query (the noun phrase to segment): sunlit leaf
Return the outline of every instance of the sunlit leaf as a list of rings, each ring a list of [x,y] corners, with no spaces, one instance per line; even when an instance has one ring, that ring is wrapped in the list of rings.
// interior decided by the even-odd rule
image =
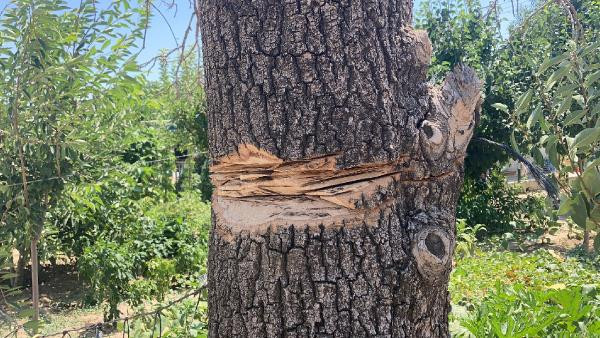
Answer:
[[[596,142],[600,141],[600,128],[586,128],[579,133],[575,138],[573,143],[571,147],[576,149],[584,147]]]
[[[567,126],[575,124],[582,124],[582,118],[586,115],[586,111],[584,110],[576,110],[567,115],[564,121],[564,126]]]
[[[537,106],[532,112],[529,117],[527,121],[526,126],[529,130],[530,129],[539,121],[542,116],[542,111],[541,106]]]
[[[572,65],[569,63],[567,63],[558,68],[555,72],[553,72],[551,76],[547,79],[545,88],[547,92],[548,91],[559,81],[570,72]]]
[[[593,73],[588,75],[585,80],[584,83],[587,89],[600,79],[600,71],[597,71]]]
[[[540,75],[552,66],[557,64],[569,57],[569,52],[565,52],[565,53],[559,55],[552,58],[546,59],[539,67],[537,72],[538,76]]]
[[[495,103],[491,106],[499,110],[504,112],[508,112],[508,106],[504,104],[500,103]]]
[[[515,113],[517,116],[524,111],[527,110],[529,104],[531,100],[533,95],[533,92],[530,88],[529,90],[522,94],[521,95],[517,101],[515,111]]]
[[[510,137],[511,145],[512,147],[515,151],[520,152],[519,149],[515,136],[515,134],[514,130],[513,130]]]

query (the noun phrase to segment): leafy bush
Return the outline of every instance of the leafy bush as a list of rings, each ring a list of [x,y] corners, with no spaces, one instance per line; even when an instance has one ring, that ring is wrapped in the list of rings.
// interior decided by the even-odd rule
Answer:
[[[598,285],[579,286],[568,288],[563,285],[558,286],[554,289],[540,290],[528,290],[522,283],[508,287],[498,286],[480,305],[475,308],[473,314],[461,320],[461,325],[477,337],[513,337],[566,336],[595,336],[600,335],[600,297],[598,297]]]
[[[107,320],[119,315],[117,305],[125,300],[136,306],[147,300],[155,298],[162,300],[171,287],[189,283],[205,272],[210,216],[210,206],[202,202],[199,192],[184,192],[178,199],[157,205],[148,200],[141,201],[139,207],[143,211],[139,216],[139,221],[125,227],[124,232],[117,237],[108,236],[100,239],[84,249],[84,253],[79,260],[79,267],[83,278],[89,285],[90,300],[97,303],[107,302]]]
[[[127,293],[129,285],[129,281],[133,279],[134,262],[127,247],[111,242],[101,240],[96,242],[93,246],[86,248],[83,255],[79,261],[79,270],[82,276],[90,286],[90,291],[88,294],[88,300],[92,303],[96,303],[107,302],[107,308],[105,311],[105,321],[112,320],[120,315],[118,308],[119,303],[123,301],[123,296]]]
[[[467,177],[464,184],[457,209],[457,217],[466,220],[467,227],[474,227],[478,224],[484,225],[488,234],[492,235],[521,230],[544,230],[553,224],[545,211],[545,202],[543,198],[531,196],[521,197],[519,189],[509,186],[500,170],[495,169],[487,177],[474,179]]]
[[[462,219],[457,219],[456,225],[457,231],[457,242],[455,250],[455,256],[460,258],[472,255],[478,248],[477,245],[477,233],[486,231],[485,227],[481,224],[476,224],[473,228],[467,227],[466,220]]]

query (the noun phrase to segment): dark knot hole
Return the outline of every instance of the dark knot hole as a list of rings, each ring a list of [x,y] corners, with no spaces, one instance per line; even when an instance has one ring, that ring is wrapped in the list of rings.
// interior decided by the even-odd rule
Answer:
[[[430,138],[432,137],[434,133],[433,129],[430,125],[426,124],[422,126],[422,128],[427,137]]]
[[[446,252],[445,246],[443,241],[440,236],[435,233],[431,232],[432,233],[429,233],[425,239],[425,244],[430,253],[441,259],[445,256]]]

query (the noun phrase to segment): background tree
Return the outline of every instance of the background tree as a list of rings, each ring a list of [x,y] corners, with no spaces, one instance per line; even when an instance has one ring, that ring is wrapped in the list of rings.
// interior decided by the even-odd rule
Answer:
[[[143,307],[145,302],[160,301],[173,288],[198,286],[200,275],[205,274],[207,238],[210,221],[210,205],[202,202],[207,181],[194,172],[194,162],[206,157],[206,137],[203,89],[197,78],[201,74],[193,52],[180,66],[178,56],[173,63],[161,57],[161,78],[144,82],[139,100],[127,103],[132,112],[123,128],[120,143],[96,170],[88,169],[85,176],[68,183],[57,205],[49,213],[45,241],[48,247],[46,257],[51,258],[55,255],[65,254],[77,263],[76,269],[86,286],[85,305],[103,305],[105,321],[113,320],[120,315],[119,305],[126,301],[132,308]],[[176,163],[183,160],[187,162],[182,176],[175,180]]]
[[[600,71],[597,54],[600,46],[597,42],[598,32],[596,19],[597,15],[593,8],[598,9],[598,4],[593,2],[578,2],[572,7],[561,5],[554,6],[548,5],[542,8],[542,14],[529,23],[537,30],[545,32],[549,29],[560,34],[553,35],[545,34],[540,36],[548,38],[528,39],[532,41],[525,50],[532,85],[524,89],[512,111],[514,124],[517,128],[513,133],[513,147],[518,150],[517,139],[521,141],[521,151],[528,153],[539,163],[543,163],[547,159],[559,170],[553,178],[563,193],[563,201],[558,213],[570,215],[575,223],[584,230],[584,249],[589,250],[590,230],[597,230],[600,223],[600,205],[598,199],[600,192],[600,176],[598,162],[598,148],[600,140],[599,118],[600,114],[599,90]],[[554,23],[550,28],[540,23],[541,18]],[[581,9],[583,13],[569,12],[577,8]],[[508,110],[507,106],[498,105],[499,108]],[[519,41],[524,38],[516,37]]]
[[[208,174],[208,160],[207,151],[208,147],[207,130],[207,123],[205,111],[205,96],[203,82],[203,74],[199,55],[199,47],[195,47],[174,58],[176,61],[169,61],[167,52],[163,52],[159,57],[160,62],[159,67],[160,79],[150,83],[148,94],[148,101],[152,103],[155,116],[164,116],[165,128],[170,131],[172,141],[180,155],[186,154],[190,156],[182,156],[177,160],[184,162],[185,167],[177,183],[178,191],[182,190],[182,185],[198,188],[202,193],[202,199],[209,202],[212,192],[212,187]]]
[[[93,0],[82,1],[78,8],[69,8],[64,1],[19,0],[11,3],[2,17],[0,43],[3,47],[0,51],[0,89],[2,93],[0,129],[0,165],[2,221],[10,231],[21,254],[20,277],[27,258],[25,249],[28,243],[31,248],[33,301],[35,310],[34,319],[39,319],[38,294],[38,261],[37,244],[42,236],[47,211],[56,203],[65,183],[93,160],[101,161],[100,145],[109,146],[118,139],[119,129],[115,124],[122,111],[128,111],[121,104],[126,100],[132,100],[140,85],[130,74],[137,72],[134,54],[135,41],[141,37],[142,24],[133,29],[132,12],[124,12],[123,8],[129,8],[128,0],[115,2],[105,10],[98,10]],[[124,30],[118,33],[115,28]]]
[[[455,209],[462,178],[464,155],[475,126],[474,111],[480,100],[480,83],[472,69],[458,66],[437,89],[427,85],[426,77],[432,46],[425,32],[412,30],[412,1],[285,2],[201,0],[203,14],[201,19],[206,85],[209,143],[215,192],[213,196],[213,223],[209,254],[209,336],[229,336],[327,335],[348,336],[387,335],[426,336],[448,336],[449,303],[447,285],[454,246]]]

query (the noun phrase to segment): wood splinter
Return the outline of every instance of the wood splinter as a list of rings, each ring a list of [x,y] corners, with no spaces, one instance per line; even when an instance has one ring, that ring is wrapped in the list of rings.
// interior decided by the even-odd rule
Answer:
[[[336,154],[302,160],[290,161],[284,161],[269,153],[251,144],[243,144],[238,147],[238,152],[222,158],[217,164],[211,167],[211,178],[216,190],[216,195],[222,197],[241,198],[277,196],[282,197],[302,197],[314,200],[323,200],[348,209],[356,209],[356,202],[360,200],[363,194],[368,197],[376,193],[378,187],[387,187],[394,179],[400,180],[410,175],[413,169],[404,167],[407,158],[402,158],[394,162],[367,164],[349,168],[339,169],[336,165]]]

